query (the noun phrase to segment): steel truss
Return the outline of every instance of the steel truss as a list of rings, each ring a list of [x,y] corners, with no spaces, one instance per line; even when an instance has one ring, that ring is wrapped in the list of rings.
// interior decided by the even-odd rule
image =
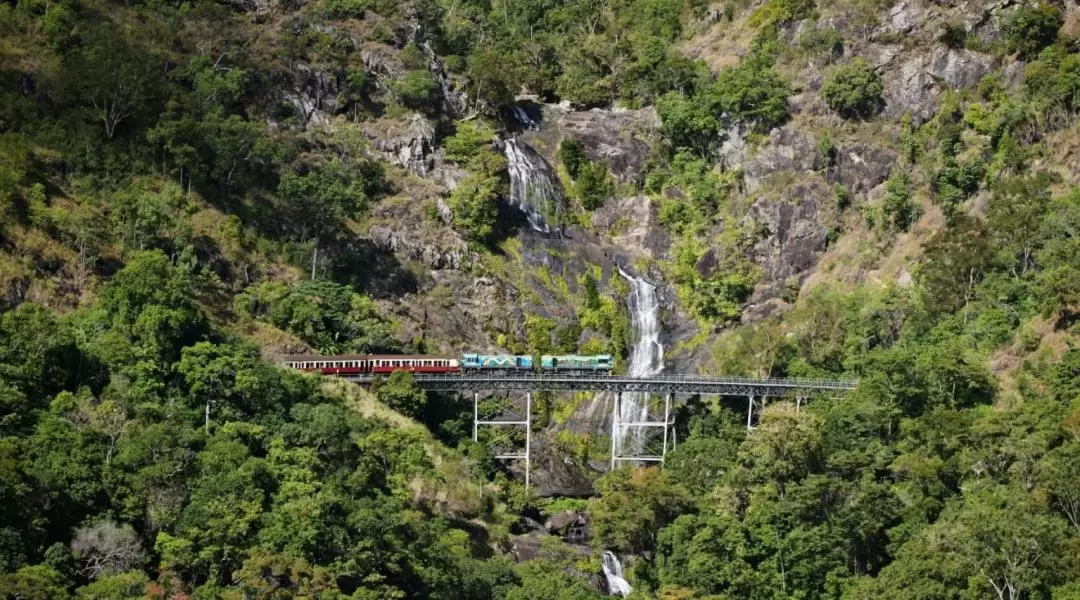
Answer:
[[[620,462],[653,462],[664,463],[670,442],[672,451],[675,447],[675,435],[672,411],[673,393],[664,394],[663,411],[662,415],[658,415],[649,407],[644,420],[627,422],[621,420],[622,391],[615,394],[611,432],[612,445],[611,458],[611,468],[614,469]],[[627,448],[625,442],[627,438],[641,442],[640,446]],[[659,438],[660,445],[658,451],[655,445]]]
[[[668,393],[733,396],[776,397],[806,397],[824,392],[845,392],[856,388],[856,381],[803,379],[715,377],[672,375],[660,375],[644,378],[634,378],[616,375],[575,375],[555,373],[470,373],[438,375],[414,374],[413,379],[417,386],[428,391],[465,392],[481,390],[502,391],[548,391],[559,392],[586,391]],[[352,375],[344,377],[359,384],[370,384],[376,377],[371,375]]]
[[[479,442],[481,428],[486,429],[489,437],[487,442],[494,452],[496,459],[508,461],[520,460],[524,461],[525,475],[525,487],[530,487],[531,461],[532,391],[526,392],[524,406],[509,398],[493,409],[489,409],[481,416],[479,392],[474,390],[473,397],[474,416],[472,441]],[[524,432],[524,448],[517,446],[514,434]]]
[[[628,462],[651,462],[663,464],[669,449],[675,449],[676,444],[672,406],[675,394],[748,397],[747,429],[756,429],[768,398],[784,397],[796,399],[796,411],[813,396],[845,393],[857,387],[856,381],[834,380],[683,376],[662,374],[645,378],[632,378],[624,376],[521,372],[517,373],[472,373],[456,375],[433,375],[415,374],[412,379],[417,386],[428,391],[447,392],[473,392],[473,440],[479,442],[482,429],[487,431],[488,443],[494,451],[496,459],[509,461],[520,460],[524,462],[526,488],[530,485],[531,461],[532,395],[534,391],[570,392],[579,391],[614,392],[615,396],[611,431],[612,443],[611,467]],[[624,422],[619,418],[623,392],[663,394],[663,415],[650,412],[644,421]],[[506,402],[481,415],[479,394],[481,390],[500,392],[525,391],[524,405],[508,398]],[[638,433],[643,444],[628,451],[619,442],[620,434]],[[368,375],[343,376],[359,384],[370,384],[376,377]],[[518,440],[524,436],[523,448]],[[658,438],[660,443],[659,450],[655,444]]]

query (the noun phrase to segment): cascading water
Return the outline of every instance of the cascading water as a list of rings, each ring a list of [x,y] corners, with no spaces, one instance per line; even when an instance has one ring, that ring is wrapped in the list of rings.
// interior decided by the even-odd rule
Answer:
[[[511,111],[516,121],[521,125],[523,129],[530,129],[535,130],[539,129],[539,123],[531,117],[525,109],[518,105],[512,105]]]
[[[628,305],[635,342],[630,352],[630,361],[627,374],[632,377],[646,377],[660,373],[663,368],[663,348],[660,341],[660,333],[659,304],[655,286],[644,279],[631,276],[620,267],[619,272],[631,285],[631,292],[628,298]],[[623,393],[619,416],[620,423],[644,422],[648,420],[648,406],[649,394],[640,392]],[[618,452],[623,455],[641,452],[644,441],[641,428],[622,427],[617,433],[616,445]]]
[[[625,598],[632,592],[632,588],[625,578],[622,566],[616,555],[608,550],[603,553],[602,567],[607,583],[609,594],[613,595],[617,594]]]
[[[547,220],[553,216],[557,219],[561,211],[562,197],[552,178],[551,169],[540,155],[525,143],[514,138],[505,141],[505,153],[507,157],[510,180],[509,202],[524,212],[530,225],[534,230],[546,233],[550,231]]]

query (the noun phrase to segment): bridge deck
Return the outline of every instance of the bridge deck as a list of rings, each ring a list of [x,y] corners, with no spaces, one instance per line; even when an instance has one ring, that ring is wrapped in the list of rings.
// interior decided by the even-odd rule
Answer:
[[[855,388],[858,382],[846,380],[714,377],[683,375],[658,375],[645,378],[634,378],[623,375],[536,373],[468,373],[457,375],[414,375],[413,379],[417,386],[429,391],[467,391],[482,390],[505,391],[608,391],[747,396],[807,396],[825,393],[845,393]],[[357,383],[371,383],[374,377],[369,374],[344,377]]]

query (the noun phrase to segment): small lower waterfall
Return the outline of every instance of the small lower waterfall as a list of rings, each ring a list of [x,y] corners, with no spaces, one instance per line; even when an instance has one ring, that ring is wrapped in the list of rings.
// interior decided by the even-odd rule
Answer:
[[[553,217],[557,220],[562,208],[562,195],[554,182],[551,169],[541,156],[527,144],[515,138],[505,140],[505,153],[507,157],[510,182],[509,202],[524,212],[530,225],[534,230],[546,233],[550,231],[547,219]]]
[[[644,377],[660,373],[663,369],[663,348],[660,341],[661,330],[660,326],[659,305],[655,286],[642,278],[633,277],[619,267],[619,272],[631,285],[631,292],[628,298],[628,305],[635,342],[630,352],[630,363],[628,367],[628,375],[632,377]],[[647,421],[648,417],[648,406],[649,394],[641,392],[623,393],[619,419],[622,423]],[[643,440],[640,429],[631,430],[624,428],[616,433],[616,446],[620,454],[642,451]]]
[[[613,595],[617,594],[625,598],[632,592],[632,587],[624,577],[623,568],[618,558],[613,552],[605,551],[603,555],[602,565],[602,569],[607,582],[609,594]]]

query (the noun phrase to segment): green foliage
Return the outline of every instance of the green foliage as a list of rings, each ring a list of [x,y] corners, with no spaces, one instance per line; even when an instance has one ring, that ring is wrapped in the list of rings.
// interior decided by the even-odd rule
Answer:
[[[601,161],[589,161],[580,166],[579,173],[574,188],[585,210],[591,211],[600,208],[605,200],[614,195],[614,182],[606,164]]]
[[[454,135],[447,137],[444,141],[444,146],[447,159],[460,165],[474,173],[495,176],[506,169],[506,159],[504,155],[495,151],[493,147],[495,133],[491,126],[481,121],[473,121],[458,122]]]
[[[816,4],[814,0],[769,0],[752,14],[748,22],[751,27],[766,27],[784,24],[813,17],[816,12]]]
[[[945,160],[934,181],[933,190],[935,194],[934,200],[941,208],[950,222],[956,219],[961,203],[977,191],[985,174],[985,167],[979,162],[974,161],[959,163],[950,158]]]
[[[907,231],[919,216],[919,207],[914,201],[907,176],[904,172],[899,170],[894,172],[886,182],[885,192],[880,204],[884,215],[886,229],[897,232]]]
[[[792,92],[790,85],[774,70],[767,56],[755,54],[743,59],[737,66],[726,68],[716,75],[715,80],[699,77],[691,95],[672,92],[660,98],[657,109],[662,121],[662,132],[676,147],[692,151],[703,157],[709,156],[720,142],[719,133],[722,124],[729,120],[744,123],[757,132],[766,132],[786,121],[789,115],[787,100]]]
[[[489,243],[495,231],[498,217],[498,207],[497,202],[500,190],[504,187],[499,179],[493,177],[471,176],[459,184],[450,196],[449,203],[453,216],[453,223],[468,239],[478,244],[485,244]]]
[[[253,286],[236,296],[233,309],[242,317],[266,321],[274,326],[294,334],[324,353],[374,353],[399,350],[401,345],[393,336],[393,325],[382,317],[376,305],[370,298],[355,293],[348,286],[320,280],[303,282],[290,286],[275,282],[267,282]]]
[[[882,97],[883,87],[880,77],[865,59],[858,57],[848,63],[830,68],[827,72],[821,88],[822,97],[829,107],[845,118],[869,119],[879,112],[884,105],[884,101]]]
[[[742,61],[738,66],[725,69],[720,72],[704,98],[708,103],[709,108],[716,114],[726,114],[735,119],[749,123],[755,131],[766,132],[782,124],[788,117],[787,99],[792,93],[790,85],[762,58],[756,56]]]
[[[584,165],[588,164],[589,160],[585,152],[584,146],[580,140],[573,138],[567,138],[560,142],[557,152],[558,159],[562,162],[571,178],[577,179],[581,170]]]
[[[406,72],[402,78],[394,82],[393,89],[395,96],[402,105],[411,109],[425,111],[434,111],[439,98],[440,90],[439,84],[432,73],[425,69],[415,69]]]
[[[396,411],[414,418],[421,418],[427,401],[426,394],[423,390],[416,387],[413,382],[412,374],[407,371],[395,371],[375,389],[376,396],[380,401]]]
[[[1014,10],[1006,19],[1004,29],[1006,46],[1009,51],[1017,53],[1022,58],[1029,58],[1034,56],[1041,50],[1055,41],[1063,20],[1059,8],[1047,2],[1039,2],[1024,5]]]
[[[652,469],[616,470],[608,473],[596,482],[599,496],[589,503],[596,535],[606,547],[620,551],[639,552],[649,550],[653,547],[653,532],[664,526],[687,507],[690,499],[687,491],[677,484],[671,482],[663,471]]]
[[[843,55],[844,43],[842,36],[836,29],[831,27],[820,27],[812,22],[802,30],[796,40],[796,44],[800,50],[814,57],[820,57],[827,61],[830,61]]]

